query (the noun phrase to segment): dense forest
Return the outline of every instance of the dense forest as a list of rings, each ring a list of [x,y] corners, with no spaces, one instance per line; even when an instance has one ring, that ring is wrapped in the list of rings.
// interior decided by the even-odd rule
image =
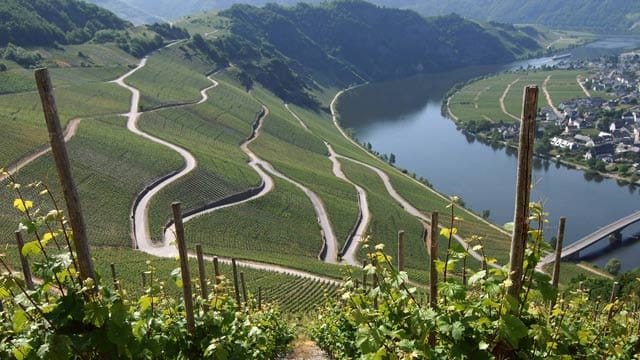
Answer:
[[[92,38],[97,31],[108,29],[122,30],[131,25],[107,10],[94,5],[80,1],[62,0],[5,0],[0,3],[0,47],[4,47],[9,43],[20,46],[33,46],[50,45],[56,42],[60,44],[79,43],[85,42]]]
[[[554,28],[585,30],[601,33],[622,32],[640,32],[640,3],[636,0],[535,0],[531,1],[509,0],[500,1],[486,0],[375,0],[374,2],[382,5],[413,9],[425,15],[439,15],[454,12],[466,17],[483,20],[494,20],[512,23],[533,23],[545,25]]]
[[[528,1],[506,0],[502,1],[482,0],[370,0],[375,4],[389,7],[411,9],[428,16],[456,13],[468,18],[486,21],[496,21],[514,23],[538,23],[554,28],[586,30],[602,33],[621,32],[640,32],[640,2],[633,0],[543,0]],[[175,18],[206,10],[229,8],[235,1],[223,0],[212,2],[204,0],[184,0],[178,3],[171,0],[89,0],[93,2],[105,6],[132,21],[137,19],[127,14],[131,6],[162,17]],[[297,0],[244,0],[243,3],[260,6],[270,3],[276,3],[282,5],[295,5]],[[320,0],[306,0],[310,3],[320,3]]]
[[[260,8],[247,5],[236,5],[218,14],[231,20],[231,35],[218,38],[211,44],[222,58],[240,67],[245,78],[258,81],[286,100],[298,103],[313,103],[304,93],[290,90],[314,87],[314,81],[323,84],[344,86],[354,82],[371,81],[402,77],[423,72],[442,71],[469,65],[503,63],[539,50],[539,44],[529,35],[511,25],[483,26],[455,15],[441,17],[425,18],[412,11],[384,8],[360,0],[348,0],[324,3],[320,5],[299,4],[294,7],[285,7],[273,4]]]

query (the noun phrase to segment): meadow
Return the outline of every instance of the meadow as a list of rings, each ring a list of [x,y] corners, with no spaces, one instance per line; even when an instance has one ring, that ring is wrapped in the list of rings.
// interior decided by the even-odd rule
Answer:
[[[451,111],[462,122],[473,120],[487,120],[492,123],[515,123],[517,120],[503,112],[500,106],[500,98],[504,95],[504,105],[507,112],[518,119],[522,111],[523,90],[525,86],[533,84],[538,86],[540,90],[539,99],[539,107],[550,107],[543,91],[542,91],[545,80],[549,77],[546,88],[556,108],[561,102],[573,99],[587,97],[577,82],[578,75],[583,79],[588,76],[588,72],[580,70],[543,70],[537,69],[505,73],[475,81],[465,86],[451,97],[450,103]],[[607,98],[606,94],[600,93],[592,93],[591,96],[601,96]],[[504,94],[510,84],[509,90]]]

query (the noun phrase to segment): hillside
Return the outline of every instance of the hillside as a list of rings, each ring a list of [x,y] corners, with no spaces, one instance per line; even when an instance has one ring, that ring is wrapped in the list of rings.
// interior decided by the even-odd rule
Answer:
[[[261,8],[245,5],[234,5],[230,9],[220,12],[218,16],[230,19],[229,34],[220,36],[211,43],[217,55],[241,68],[248,88],[252,81],[257,81],[287,101],[308,105],[314,101],[295,89],[305,88],[309,90],[318,85],[341,87],[355,82],[376,81],[407,76],[423,72],[442,71],[472,65],[503,63],[540,50],[538,42],[518,28],[499,24],[483,26],[454,15],[441,17],[425,18],[412,11],[384,8],[363,1],[350,0],[330,2],[319,5],[299,4],[292,8],[271,4]]]
[[[640,2],[633,0],[538,0],[530,1],[508,0],[501,1],[483,0],[451,0],[447,1],[433,0],[376,0],[375,2],[382,5],[413,9],[425,15],[439,15],[454,12],[470,18],[485,20],[494,20],[512,23],[533,23],[545,25],[554,28],[586,30],[600,33],[623,32],[632,31],[636,33],[640,32]]]
[[[383,6],[415,10],[425,16],[445,15],[456,13],[468,18],[486,21],[496,21],[512,23],[536,23],[554,28],[584,30],[602,33],[621,32],[631,31],[636,33],[640,32],[640,3],[633,0],[608,0],[604,1],[592,0],[576,0],[524,1],[508,0],[504,1],[478,0],[451,0],[447,1],[433,0],[371,0],[372,3]],[[144,12],[169,19],[174,19],[207,10],[221,10],[229,7],[236,1],[226,0],[212,2],[201,0],[183,0],[178,7],[175,2],[168,0],[155,1],[147,0],[89,0],[106,7],[133,22],[140,21],[139,15],[126,11],[132,7],[139,9]],[[270,2],[282,5],[293,5],[298,2],[294,0],[246,0],[241,2],[260,7]],[[320,3],[320,0],[309,0],[308,3]]]
[[[97,31],[108,29],[115,30],[125,29],[129,24],[112,13],[100,7],[80,1],[72,0],[4,0],[0,4],[0,47],[6,46],[9,42],[19,46],[32,46],[51,45],[55,42],[62,44],[75,44],[82,43],[92,38]]]

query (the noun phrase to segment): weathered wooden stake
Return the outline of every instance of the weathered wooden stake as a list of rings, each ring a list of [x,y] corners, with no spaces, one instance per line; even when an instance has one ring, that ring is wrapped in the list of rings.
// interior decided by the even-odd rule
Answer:
[[[438,239],[439,235],[438,226],[438,219],[439,215],[438,212],[432,212],[431,217],[431,224],[429,233],[427,237],[427,248],[429,252],[430,260],[430,264],[429,268],[430,274],[430,305],[433,309],[437,306],[438,290],[438,273],[436,269],[436,263],[438,260]]]
[[[35,77],[42,104],[49,135],[53,157],[55,161],[64,196],[68,211],[68,217],[73,233],[74,241],[79,267],[80,276],[84,279],[91,278],[95,280],[96,278],[91,257],[90,247],[87,236],[85,223],[82,212],[78,192],[72,175],[71,166],[66,149],[64,139],[64,135],[61,127],[52,85],[47,68],[35,70]]]
[[[555,259],[552,280],[552,284],[556,289],[558,288],[560,272],[560,266],[563,243],[565,233],[565,229],[566,217],[561,217],[559,226],[555,252]]]
[[[214,267],[215,282],[216,284],[220,284],[220,275],[219,262],[218,257],[214,257],[213,261]]]
[[[366,270],[364,270],[363,273],[363,280],[362,278],[363,284],[362,282],[363,289],[366,289],[367,287],[367,274]],[[365,269],[366,268],[367,264],[367,260],[364,260],[362,264],[363,269]]]
[[[378,285],[378,283],[377,268],[372,275],[372,288],[371,286],[372,292]],[[374,309],[378,309],[378,300],[377,296],[374,296],[373,303]],[[377,266],[377,261],[374,259],[372,259],[372,264],[375,269]]]
[[[18,250],[21,263],[24,276],[27,289],[32,290],[34,289],[34,284],[31,271],[30,266],[25,256],[23,255],[22,250],[24,246],[24,242],[20,231],[16,231],[15,233]]]
[[[119,281],[118,283],[117,277],[115,265],[116,264],[112,263],[110,265],[114,288],[116,291],[120,290]]]
[[[202,246],[201,244],[197,244],[196,247],[197,257],[199,272],[200,284],[202,297],[205,302],[208,298],[207,280],[206,275],[205,265]]]
[[[240,271],[240,277],[242,289],[242,293],[245,305],[246,307],[248,304],[248,298],[245,280],[243,271]]]
[[[188,261],[188,256],[181,210],[181,203],[177,202],[173,202],[172,207],[174,218],[174,225],[180,260],[181,268],[181,274],[184,300],[186,313],[187,327],[189,334],[193,334],[195,331],[195,324],[193,304],[192,286]]]
[[[239,309],[241,307],[241,303],[240,292],[238,277],[237,267],[235,258],[232,258],[232,263],[233,277],[235,293],[236,303]]]
[[[142,282],[143,291],[146,291],[146,274],[143,270],[143,272],[141,272],[141,276]]]
[[[436,263],[438,260],[438,243],[439,233],[438,228],[439,216],[438,212],[432,212],[431,217],[431,222],[429,232],[427,238],[427,249],[429,253],[430,259],[429,271],[430,271],[430,306],[433,310],[437,307],[438,295],[438,273],[436,267]],[[428,340],[429,345],[433,348],[436,344],[435,332],[431,332],[429,335]]]
[[[532,171],[534,138],[536,130],[535,122],[537,113],[538,91],[538,86],[526,86],[524,94],[524,102],[521,120],[519,143],[517,176],[514,221],[514,227],[511,244],[510,255],[510,272],[509,277],[512,284],[508,289],[508,293],[512,296],[519,302],[522,287],[523,275],[524,254],[528,237],[528,209],[530,198],[531,175]]]
[[[262,287],[259,287],[258,290],[258,309],[261,310],[262,310]]]
[[[611,296],[610,300],[610,304],[611,303],[615,302],[618,296],[619,291],[621,286],[620,283],[616,281],[616,282],[613,283]]]
[[[404,251],[404,238],[405,232],[402,230],[398,232],[398,271],[404,271],[405,262]]]

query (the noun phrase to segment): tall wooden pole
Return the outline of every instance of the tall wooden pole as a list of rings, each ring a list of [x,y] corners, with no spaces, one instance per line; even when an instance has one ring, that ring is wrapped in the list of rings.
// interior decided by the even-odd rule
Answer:
[[[429,252],[430,260],[429,273],[430,279],[430,306],[434,309],[437,305],[438,281],[438,273],[436,267],[436,263],[438,260],[438,239],[439,235],[438,226],[438,219],[439,215],[438,212],[432,212],[431,217],[431,224],[427,238],[427,248]]]
[[[429,232],[427,236],[427,248],[429,252],[430,262],[429,270],[430,272],[430,306],[433,310],[437,307],[438,295],[438,272],[436,268],[436,263],[438,260],[438,243],[439,233],[438,228],[439,216],[438,212],[432,212],[431,217],[431,222]],[[434,332],[431,332],[428,337],[428,343],[433,348],[436,344],[436,337]]]
[[[559,226],[555,252],[555,259],[552,280],[552,284],[556,289],[559,283],[560,269],[561,256],[565,231],[566,217],[561,217]]]
[[[232,258],[232,269],[234,286],[236,303],[238,308],[242,307],[241,306],[240,290],[240,286],[238,278],[238,274],[236,260],[235,258]]]
[[[514,220],[514,227],[511,244],[510,257],[510,277],[511,285],[508,289],[508,293],[519,301],[520,292],[522,288],[524,255],[528,236],[528,208],[530,200],[530,193],[532,166],[533,160],[534,141],[536,129],[535,121],[537,113],[538,91],[538,86],[526,86],[524,94],[524,102],[520,128],[518,162]]]
[[[41,100],[49,135],[53,156],[62,186],[63,192],[69,215],[68,217],[73,233],[73,237],[79,265],[79,271],[82,279],[92,278],[96,279],[91,258],[90,247],[87,236],[85,222],[82,213],[78,192],[72,175],[70,162],[68,156],[65,145],[63,133],[58,115],[52,84],[47,69],[39,69],[35,71],[36,81]]]
[[[198,263],[201,292],[204,302],[206,302],[208,297],[208,293],[206,273],[202,245],[197,243],[196,247],[197,259]]]
[[[405,264],[404,249],[404,238],[405,232],[401,230],[401,231],[398,232],[398,256],[398,271],[404,271]]]
[[[192,335],[195,331],[195,325],[193,304],[192,287],[188,260],[188,256],[185,239],[183,223],[181,211],[181,204],[175,201],[172,205],[176,238],[179,253],[181,268],[181,274],[184,299],[188,332]]]

